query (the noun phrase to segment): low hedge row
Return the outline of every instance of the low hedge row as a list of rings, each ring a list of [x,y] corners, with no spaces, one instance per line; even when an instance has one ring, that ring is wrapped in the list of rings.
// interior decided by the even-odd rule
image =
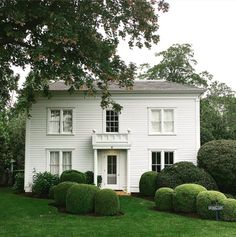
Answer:
[[[110,216],[119,214],[120,206],[119,199],[117,195],[113,190],[107,189],[100,190],[99,188],[93,185],[85,184],[80,184],[73,182],[63,182],[55,186],[50,189],[50,196],[54,198],[56,206],[65,207],[67,212],[75,214],[86,214],[94,212],[99,215]]]
[[[163,211],[170,211],[188,213],[197,213],[201,218],[206,219],[215,219],[215,211],[209,210],[209,206],[218,204],[223,206],[223,210],[221,212],[221,218],[226,221],[236,221],[236,199],[227,198],[223,193],[216,191],[211,191],[213,190],[207,191],[203,186],[196,184],[184,184],[176,187],[174,190],[170,188],[161,188],[156,191],[154,201],[155,199],[155,204],[157,209]]]

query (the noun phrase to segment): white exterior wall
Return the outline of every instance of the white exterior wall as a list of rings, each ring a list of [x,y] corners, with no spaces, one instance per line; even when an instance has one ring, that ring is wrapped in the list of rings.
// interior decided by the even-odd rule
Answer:
[[[114,94],[113,98],[124,107],[119,117],[119,132],[127,132],[128,128],[131,132],[132,144],[130,151],[130,185],[132,193],[138,191],[139,180],[142,173],[151,169],[150,150],[175,150],[174,162],[185,161],[190,161],[196,164],[196,157],[200,144],[199,104],[198,95],[173,95],[161,94],[157,95],[151,94]],[[31,113],[31,118],[27,120],[26,139],[25,178],[25,187],[26,191],[30,191],[32,182],[33,171],[40,172],[46,171],[48,166],[48,158],[47,151],[51,149],[72,149],[72,169],[76,169],[83,172],[93,169],[94,155],[92,145],[92,130],[94,129],[99,133],[105,132],[105,120],[104,112],[100,106],[100,98],[88,97],[86,99],[81,95],[70,95],[65,92],[58,92],[50,99],[40,98],[37,103],[33,105]],[[175,108],[175,135],[149,135],[148,130],[148,107],[169,108],[167,107]],[[47,135],[47,108],[73,108],[73,135]]]

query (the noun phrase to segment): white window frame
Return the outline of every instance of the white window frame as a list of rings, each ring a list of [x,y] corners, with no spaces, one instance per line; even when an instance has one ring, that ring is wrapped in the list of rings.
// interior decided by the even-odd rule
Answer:
[[[121,113],[118,112],[118,132],[107,132],[106,129],[106,111],[112,110],[115,111],[111,108],[106,108],[108,109],[103,110],[103,130],[102,128],[103,132],[103,133],[112,134],[119,134],[120,132],[121,126],[120,128],[121,122]]]
[[[71,152],[71,169],[73,169],[73,165],[74,149],[72,148],[62,148],[64,149],[60,148],[59,149],[57,148],[47,148],[46,151],[47,160],[46,165],[46,169],[49,173],[50,171],[50,152],[59,152],[59,177],[63,171],[62,172],[63,164],[63,152]]]
[[[152,171],[152,152],[160,152],[161,154],[161,170],[165,168],[165,158],[164,156],[165,152],[173,152],[173,165],[177,159],[176,155],[177,155],[176,149],[149,149],[149,170]]]
[[[75,128],[75,124],[74,120],[75,122],[74,115],[75,113],[74,108],[70,107],[49,107],[51,108],[47,108],[47,135],[65,135],[69,136],[74,135]],[[60,132],[58,133],[51,133],[50,130],[49,125],[50,127],[49,121],[50,123],[51,114],[51,110],[60,110]],[[71,110],[72,112],[72,132],[63,132],[63,111],[65,110]]]
[[[164,135],[175,136],[176,134],[176,108],[174,107],[148,107],[148,134],[151,135]],[[161,112],[161,132],[154,132],[152,131],[151,120],[152,114],[151,114],[153,110],[160,110]],[[173,110],[173,119],[174,117],[173,126],[173,132],[164,132],[164,119],[163,121],[164,115],[164,110]]]

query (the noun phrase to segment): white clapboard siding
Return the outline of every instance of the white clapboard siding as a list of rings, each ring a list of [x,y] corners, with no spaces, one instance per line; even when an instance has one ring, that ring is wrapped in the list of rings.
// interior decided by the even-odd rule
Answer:
[[[126,133],[129,128],[131,132],[132,145],[130,152],[130,179],[131,191],[138,191],[138,185],[141,174],[150,169],[149,153],[151,149],[175,149],[175,162],[182,161],[190,161],[196,163],[196,156],[199,145],[199,106],[198,95],[163,95],[154,94],[148,95],[142,94],[138,95],[126,94],[115,94],[114,99],[124,107],[119,117],[120,123],[120,132]],[[89,97],[85,98],[81,95],[70,95],[63,92],[57,92],[51,99],[39,98],[32,108],[31,113],[31,118],[27,120],[26,139],[25,181],[25,187],[26,191],[30,191],[32,183],[32,179],[33,171],[40,172],[44,172],[47,168],[47,149],[53,148],[64,149],[68,148],[73,149],[72,168],[84,172],[88,170],[93,170],[92,130],[95,129],[98,134],[104,132],[104,113],[100,106],[100,98]],[[175,108],[175,136],[159,135],[148,135],[148,108],[153,107],[166,108],[170,107]],[[69,107],[74,109],[73,120],[74,118],[74,135],[47,135],[47,108],[52,107],[64,108]]]

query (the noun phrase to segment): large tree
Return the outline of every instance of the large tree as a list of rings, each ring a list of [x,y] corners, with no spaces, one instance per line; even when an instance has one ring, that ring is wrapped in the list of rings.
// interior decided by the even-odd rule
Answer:
[[[34,76],[29,77],[31,88],[38,89],[43,89],[46,91],[50,80],[64,80],[67,84],[71,85],[70,92],[85,85],[90,93],[95,93],[94,80],[97,79],[97,85],[102,91],[102,106],[106,107],[109,103],[113,103],[108,90],[108,86],[109,82],[117,83],[120,86],[131,87],[133,83],[135,66],[132,64],[126,65],[117,54],[116,50],[120,39],[127,39],[130,47],[136,46],[140,48],[145,47],[150,48],[152,44],[158,43],[159,39],[157,32],[159,26],[158,17],[158,11],[168,11],[168,4],[163,0],[52,0],[1,0],[0,5],[0,54],[1,80],[5,81],[5,89],[1,87],[0,94],[3,104],[9,95],[9,91],[15,86],[16,79],[9,70],[12,65],[24,67],[29,64]]]
[[[206,86],[208,81],[213,77],[206,71],[198,73],[196,70],[197,61],[194,57],[194,51],[190,44],[174,44],[168,48],[168,49],[156,54],[157,57],[160,58],[160,62],[152,66],[148,65],[150,64],[145,64],[141,65],[141,72],[139,76],[140,79],[144,79],[155,80],[161,79],[178,83],[193,85],[200,86]]]

